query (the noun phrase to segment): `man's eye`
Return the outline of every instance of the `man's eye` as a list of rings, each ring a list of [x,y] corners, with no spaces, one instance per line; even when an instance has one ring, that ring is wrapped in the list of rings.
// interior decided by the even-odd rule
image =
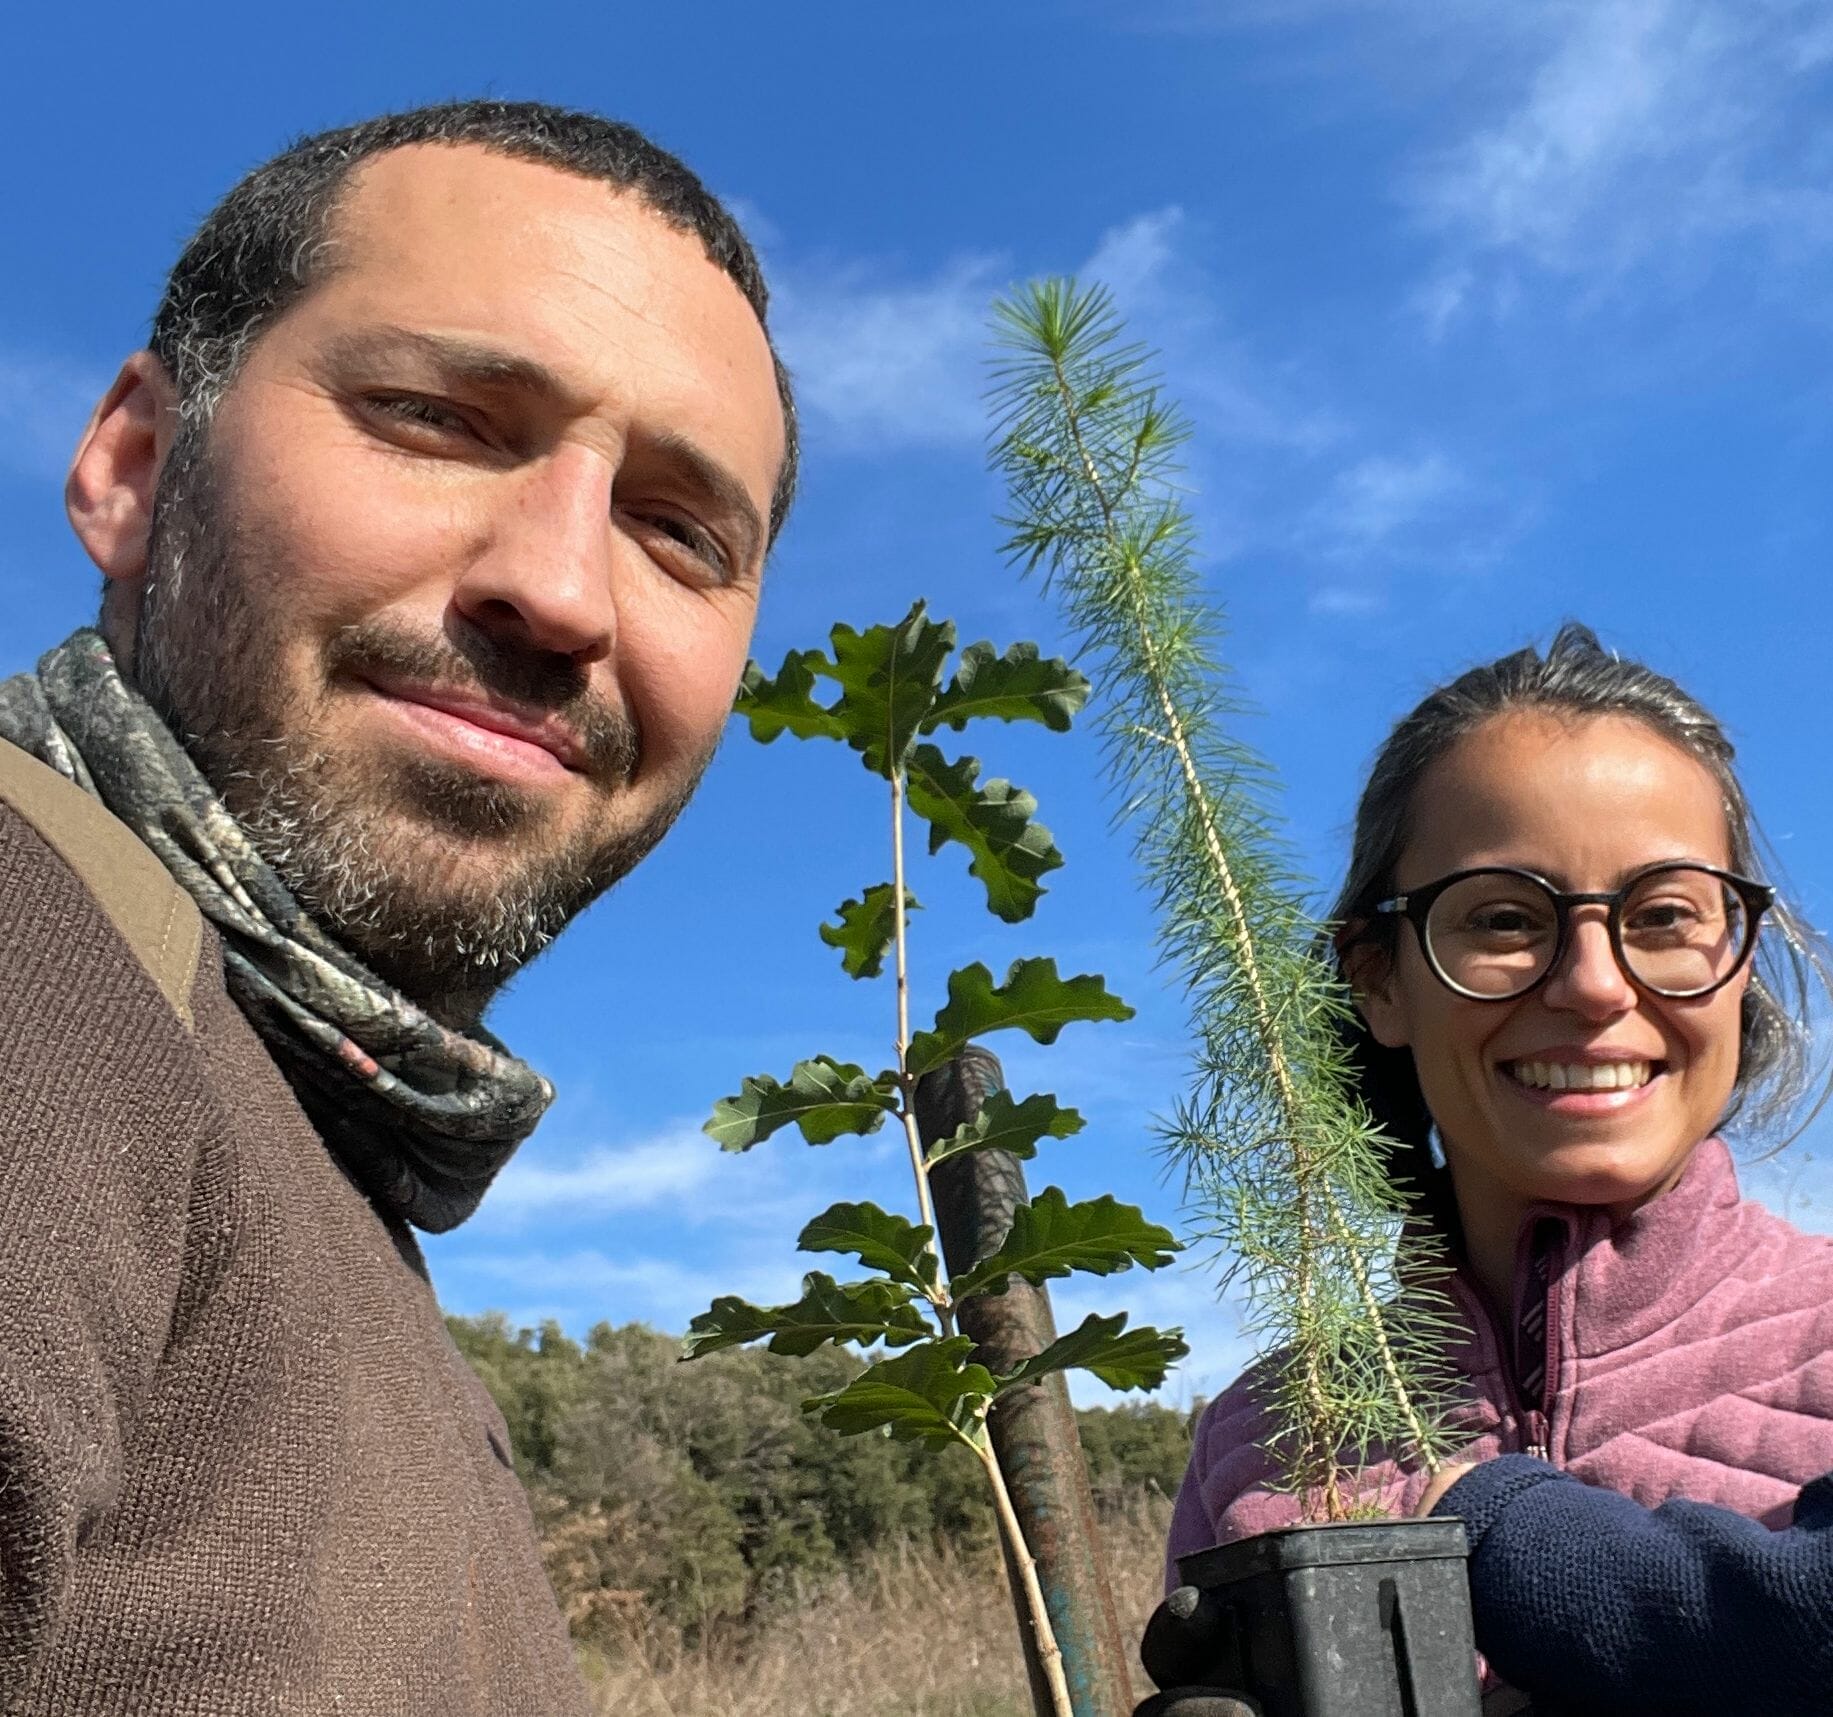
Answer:
[[[728,555],[715,537],[689,519],[677,514],[666,512],[636,512],[631,513],[649,528],[660,533],[692,554],[722,577],[730,577],[731,568]]]
[[[371,410],[382,417],[398,423],[447,432],[469,433],[471,427],[464,414],[452,406],[424,396],[405,394],[370,395],[366,403]]]

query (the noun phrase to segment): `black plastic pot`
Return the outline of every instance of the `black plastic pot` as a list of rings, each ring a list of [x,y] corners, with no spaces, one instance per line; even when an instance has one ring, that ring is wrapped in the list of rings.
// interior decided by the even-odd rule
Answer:
[[[1178,1562],[1181,1579],[1202,1594],[1201,1636],[1213,1664],[1200,1675],[1180,1673],[1179,1680],[1204,1681],[1249,1694],[1269,1717],[1479,1717],[1480,1707],[1468,1588],[1466,1534],[1460,1521],[1431,1519],[1293,1527],[1184,1556]]]

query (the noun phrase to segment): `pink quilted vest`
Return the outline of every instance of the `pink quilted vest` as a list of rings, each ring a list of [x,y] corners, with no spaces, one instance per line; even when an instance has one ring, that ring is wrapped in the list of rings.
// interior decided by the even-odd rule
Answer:
[[[1504,1451],[1531,1450],[1593,1485],[1615,1489],[1650,1507],[1675,1496],[1721,1505],[1775,1527],[1788,1523],[1797,1488],[1833,1468],[1833,1237],[1806,1235],[1739,1193],[1729,1151],[1714,1137],[1699,1147],[1675,1187],[1618,1224],[1596,1207],[1545,1206],[1527,1213],[1518,1254],[1514,1316],[1540,1291],[1530,1264],[1529,1235],[1539,1234],[1547,1260],[1544,1415],[1523,1401],[1504,1332],[1470,1278],[1454,1275],[1451,1289],[1470,1333],[1454,1360],[1469,1390],[1452,1423],[1466,1442],[1455,1458],[1478,1461]],[[1295,1522],[1297,1499],[1270,1487],[1276,1470],[1259,1445],[1268,1431],[1251,1393],[1252,1371],[1209,1405],[1201,1419],[1170,1532],[1169,1557]],[[1410,1514],[1425,1486],[1425,1473],[1382,1458],[1359,1477],[1359,1498],[1395,1515]]]

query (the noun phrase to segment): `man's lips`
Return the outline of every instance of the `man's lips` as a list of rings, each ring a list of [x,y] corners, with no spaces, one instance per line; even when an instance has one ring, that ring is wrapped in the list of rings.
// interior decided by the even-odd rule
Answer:
[[[552,712],[525,709],[491,698],[368,679],[364,683],[400,715],[447,748],[459,751],[494,773],[545,774],[583,771],[587,765],[587,749],[574,729]]]

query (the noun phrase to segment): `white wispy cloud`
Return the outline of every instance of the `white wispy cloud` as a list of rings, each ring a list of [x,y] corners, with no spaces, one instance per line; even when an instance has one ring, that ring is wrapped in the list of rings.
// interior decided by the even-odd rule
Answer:
[[[31,479],[60,478],[69,464],[79,435],[109,378],[89,366],[59,354],[0,348],[0,466]]]
[[[1015,277],[1010,256],[959,254],[917,279],[898,278],[880,263],[795,257],[776,248],[771,259],[773,328],[812,426],[845,451],[875,453],[902,446],[978,446],[986,434],[988,310]],[[1184,212],[1175,206],[1145,211],[1100,233],[1089,255],[1063,264],[1081,283],[1106,285],[1133,334],[1158,350],[1184,404],[1200,417],[1205,438],[1219,443],[1306,450],[1328,445],[1341,431],[1334,417],[1287,366],[1265,361],[1230,330],[1217,286],[1192,253]]]
[[[888,1134],[812,1151],[790,1134],[760,1150],[737,1156],[722,1152],[697,1127],[681,1123],[634,1142],[584,1147],[536,1140],[506,1169],[475,1217],[451,1236],[430,1237],[424,1249],[443,1305],[465,1314],[500,1308],[517,1324],[534,1325],[550,1317],[576,1333],[599,1321],[642,1321],[678,1334],[720,1294],[772,1303],[794,1297],[802,1272],[836,1263],[797,1252],[796,1237],[810,1216],[835,1199],[868,1197],[891,1206],[899,1201],[901,1149]]]
[[[1330,527],[1347,548],[1364,549],[1386,542],[1399,532],[1442,510],[1466,489],[1466,480],[1443,453],[1432,451],[1412,457],[1375,456],[1360,461],[1341,474],[1328,504]]]
[[[514,1325],[532,1327],[550,1319],[579,1334],[596,1321],[641,1322],[678,1335],[719,1296],[735,1295],[759,1304],[783,1303],[798,1296],[805,1270],[835,1267],[836,1262],[761,1243],[737,1249],[722,1248],[705,1262],[643,1254],[627,1255],[589,1246],[546,1252],[515,1250],[474,1252],[441,1264],[437,1273],[443,1303],[460,1310],[501,1309]],[[1130,1325],[1182,1329],[1191,1350],[1155,1397],[1181,1407],[1225,1389],[1253,1357],[1232,1302],[1219,1295],[1212,1265],[1182,1262],[1152,1274],[1132,1269],[1112,1278],[1078,1278],[1050,1283],[1053,1316],[1060,1333],[1077,1327],[1087,1315],[1127,1310]],[[1111,1390],[1087,1373],[1073,1373],[1069,1379],[1073,1398],[1081,1405],[1110,1404],[1140,1396]]]
[[[1245,340],[1232,324],[1222,290],[1192,244],[1182,209],[1170,207],[1139,216],[1105,233],[1078,275],[1082,280],[1107,285],[1131,335],[1154,349],[1175,397],[1192,416],[1205,446],[1311,456],[1342,440],[1348,429],[1322,390],[1291,357],[1270,359]]]
[[[1168,282],[1177,261],[1176,241],[1184,222],[1184,212],[1174,205],[1142,214],[1104,233],[1079,273],[1087,280],[1100,282],[1112,292],[1119,303],[1134,309],[1163,308]]]
[[[1521,489],[1479,480],[1441,449],[1429,448],[1407,452],[1362,454],[1340,469],[1299,525],[1292,545],[1308,558],[1336,570],[1308,601],[1313,614],[1342,617],[1368,614],[1382,606],[1382,595],[1367,579],[1382,569],[1401,565],[1460,573],[1491,566],[1527,527],[1533,517],[1533,499]]]
[[[681,1121],[635,1141],[584,1145],[538,1136],[519,1152],[495,1183],[466,1233],[511,1231],[552,1236],[577,1223],[607,1217],[655,1216],[666,1221],[671,1248],[690,1230],[725,1230],[737,1236],[797,1227],[810,1213],[810,1201],[827,1190],[878,1178],[901,1161],[891,1131],[848,1142],[843,1151],[808,1151],[791,1130],[771,1148],[737,1155],[723,1151],[693,1122]]]
[[[773,326],[805,411],[854,450],[977,442],[985,433],[983,360],[986,309],[1003,278],[1000,264],[990,257],[966,256],[954,258],[926,280],[895,281],[867,263],[787,265],[773,269]]]
[[[1824,6],[1799,0],[1568,0],[1536,10],[1541,36],[1508,97],[1412,174],[1403,194],[1416,217],[1445,242],[1439,262],[1417,292],[1416,309],[1435,332],[1471,309],[1506,313],[1528,274],[1578,278],[1597,291],[1642,268],[1691,271],[1711,263],[1705,249],[1735,235],[1764,244],[1777,256],[1821,251],[1833,242],[1833,198],[1814,166],[1833,142],[1825,75],[1833,56],[1833,37]]]
[[[624,1212],[672,1203],[701,1190],[719,1166],[719,1155],[699,1129],[683,1126],[655,1138],[624,1146],[601,1146],[565,1159],[527,1150],[512,1161],[491,1190],[488,1208],[497,1217],[523,1217],[550,1212]]]
[[[1583,309],[1643,278],[1683,288],[1717,269],[1741,270],[1752,291],[1818,306],[1833,233],[1833,193],[1824,168],[1833,151],[1833,18],[1823,0],[1444,0],[1173,0],[1148,8],[1091,0],[1117,29],[1228,37],[1258,78],[1294,85],[1307,113],[1361,125],[1368,114],[1403,115],[1420,140],[1394,178],[1396,199],[1436,249],[1411,294],[1410,308],[1429,333],[1441,335],[1470,316],[1507,317],[1539,287],[1556,283]]]
[[[781,1247],[758,1248],[737,1256],[723,1249],[714,1260],[704,1263],[641,1253],[613,1255],[597,1247],[577,1247],[555,1252],[507,1251],[471,1255],[440,1270],[441,1289],[480,1305],[505,1306],[514,1322],[529,1323],[548,1315],[577,1330],[599,1320],[621,1323],[639,1321],[678,1335],[720,1295],[737,1295],[760,1304],[780,1303],[796,1296],[803,1271],[817,1263]]]
[[[1385,597],[1380,591],[1364,586],[1332,583],[1316,588],[1307,599],[1307,611],[1314,616],[1348,619],[1363,618],[1381,611],[1385,605]]]

